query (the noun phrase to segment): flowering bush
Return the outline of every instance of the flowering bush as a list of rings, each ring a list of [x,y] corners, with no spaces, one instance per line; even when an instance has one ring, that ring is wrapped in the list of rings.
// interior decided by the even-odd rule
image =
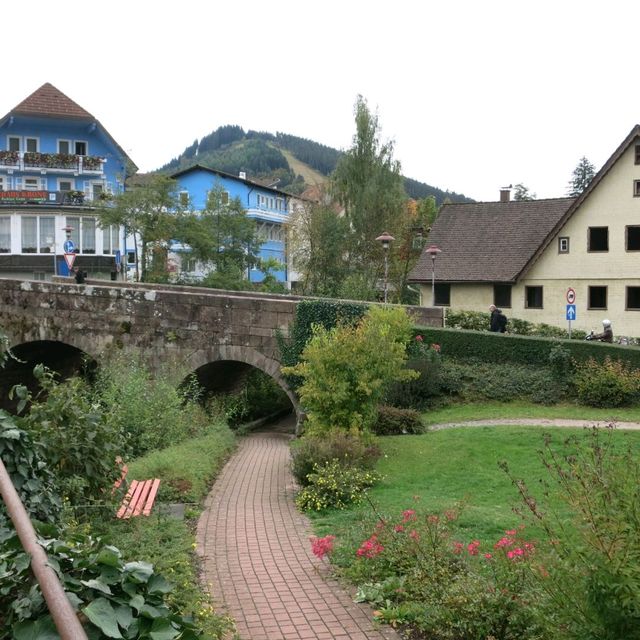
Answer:
[[[399,518],[379,520],[370,536],[361,543],[356,552],[358,560],[348,571],[362,584],[358,591],[358,599],[379,605],[382,586],[389,583],[397,585],[395,589],[385,591],[383,605],[375,616],[385,622],[408,623],[431,639],[506,640],[539,638],[540,628],[534,618],[535,609],[529,587],[530,564],[535,560],[536,544],[523,538],[523,528],[507,530],[494,545],[485,547],[477,539],[465,542],[453,539],[453,524],[458,516],[457,508],[440,513],[420,514],[414,509],[405,509]]]
[[[302,510],[309,510],[320,511],[330,508],[343,509],[362,500],[364,490],[374,484],[380,478],[376,472],[363,470],[359,468],[342,466],[336,459],[321,465],[315,465],[313,473],[309,474],[308,479],[309,485],[301,490],[296,499],[297,506]]]
[[[313,554],[320,559],[321,559],[326,555],[330,553],[333,549],[333,541],[335,540],[335,536],[331,535],[328,535],[322,538],[312,537],[310,539]]]

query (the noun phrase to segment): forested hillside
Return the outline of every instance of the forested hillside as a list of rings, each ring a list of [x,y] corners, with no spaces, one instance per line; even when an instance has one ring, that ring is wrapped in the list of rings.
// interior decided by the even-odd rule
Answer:
[[[179,156],[157,170],[164,173],[174,172],[198,164],[233,174],[244,171],[249,179],[268,184],[292,193],[301,193],[309,185],[301,174],[293,171],[283,151],[294,156],[297,160],[326,178],[332,173],[341,155],[340,151],[313,141],[280,132],[275,134],[250,130],[246,132],[239,125],[225,125],[203,137],[200,141],[196,140]],[[459,193],[445,191],[410,178],[405,178],[405,189],[408,196],[416,199],[434,196],[439,205],[447,198],[454,202],[471,202],[472,200]]]

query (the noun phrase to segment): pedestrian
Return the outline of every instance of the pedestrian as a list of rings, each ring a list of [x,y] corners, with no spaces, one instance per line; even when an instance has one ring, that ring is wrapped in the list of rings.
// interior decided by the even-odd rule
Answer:
[[[85,283],[86,273],[76,266],[75,268],[74,266],[74,272],[75,282],[78,284],[83,284]]]
[[[502,312],[502,311],[493,304],[489,306],[490,316],[490,331],[493,332],[506,333],[507,318]]]

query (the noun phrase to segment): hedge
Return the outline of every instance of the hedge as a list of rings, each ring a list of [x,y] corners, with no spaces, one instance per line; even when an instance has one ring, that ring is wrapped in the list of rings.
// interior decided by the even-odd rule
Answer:
[[[487,362],[511,362],[521,364],[548,365],[550,350],[559,343],[570,352],[572,358],[582,363],[590,358],[600,362],[608,357],[628,363],[635,368],[640,368],[640,348],[636,347],[602,343],[593,341],[584,341],[493,333],[488,331],[479,331],[418,326],[415,331],[424,338],[425,342],[440,344],[443,355],[460,360],[481,360]]]

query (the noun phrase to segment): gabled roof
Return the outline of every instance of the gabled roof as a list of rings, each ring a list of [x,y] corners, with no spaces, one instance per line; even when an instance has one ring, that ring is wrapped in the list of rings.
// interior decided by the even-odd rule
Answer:
[[[75,118],[90,120],[95,120],[94,116],[85,110],[58,89],[49,83],[45,83],[14,108],[6,115],[29,115],[33,116]]]
[[[215,169],[199,164],[195,164],[169,175],[172,179],[176,179],[181,176],[198,170],[210,173],[221,177],[235,180],[248,185],[254,188],[258,188],[288,197],[303,200],[307,200],[307,198],[289,193],[285,191],[270,187],[255,181]]]
[[[109,141],[113,144],[135,171],[137,167],[123,149],[96,118],[55,87],[49,83],[45,83],[0,119],[0,127],[16,116],[36,117],[66,119],[72,119],[95,124]]]
[[[629,147],[640,135],[640,125],[635,125],[627,136],[590,182],[586,189],[580,194],[551,231],[528,262],[521,275],[523,275],[530,269],[553,239],[557,233],[567,222],[570,218],[598,186],[603,179]]]
[[[442,252],[437,256],[435,267],[435,280],[442,282],[515,282],[541,245],[563,217],[574,202],[573,197],[543,200],[454,204],[447,204],[442,207],[429,235],[429,242],[438,245]],[[415,282],[431,282],[432,265],[430,256],[424,252],[409,279]]]

